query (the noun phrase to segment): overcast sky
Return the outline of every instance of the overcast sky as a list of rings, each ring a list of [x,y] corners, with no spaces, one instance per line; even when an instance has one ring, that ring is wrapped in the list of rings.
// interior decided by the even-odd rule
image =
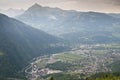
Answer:
[[[43,6],[58,7],[63,9],[72,10],[70,9],[81,11],[92,11],[101,12],[120,13],[120,0],[0,0],[0,9],[16,8],[20,8],[19,9],[21,8],[26,9],[35,3],[37,3]]]

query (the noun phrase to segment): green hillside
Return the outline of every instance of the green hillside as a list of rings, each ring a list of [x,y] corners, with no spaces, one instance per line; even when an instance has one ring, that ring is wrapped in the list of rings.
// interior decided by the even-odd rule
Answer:
[[[62,40],[48,34],[44,32],[33,28],[21,22],[14,19],[8,17],[2,14],[0,14],[0,77],[10,77],[17,76],[17,75],[27,64],[33,58],[42,55],[46,54],[50,54],[64,50],[66,49],[62,47],[55,44],[59,44],[63,41]]]

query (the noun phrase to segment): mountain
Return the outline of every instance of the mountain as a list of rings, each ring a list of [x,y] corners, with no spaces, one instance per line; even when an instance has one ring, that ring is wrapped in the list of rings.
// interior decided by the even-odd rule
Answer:
[[[8,17],[8,16],[1,14],[0,15],[0,77],[7,77],[16,76],[18,72],[22,70],[27,64],[27,63],[35,57],[42,55],[49,54],[62,51],[63,50],[65,50],[65,48],[60,46],[60,45],[57,44],[61,44],[61,39],[57,38],[46,33],[37,29],[30,27],[30,26],[23,23],[15,19],[11,18]]]
[[[22,9],[14,9],[10,8],[6,10],[0,10],[0,13],[2,13],[10,17],[13,17],[23,14],[24,10]]]
[[[120,14],[118,13],[109,13],[109,15],[116,18],[120,18]]]
[[[95,12],[79,12],[71,10],[62,10],[58,8],[43,7],[38,4],[35,4],[29,8],[21,15],[15,18],[26,23],[34,27],[42,30],[49,33],[67,40],[72,43],[77,43],[83,44],[90,43],[104,43],[119,42],[120,38],[120,31],[119,33],[120,25],[120,19],[112,16],[108,14]]]
[[[43,30],[49,33],[54,35],[55,34],[57,35],[62,33],[63,32],[59,32],[62,30],[59,31],[60,26],[61,27],[60,25],[64,23],[66,20],[67,16],[69,16],[72,14],[70,13],[69,15],[69,11],[67,11],[62,10],[58,8],[55,8],[43,7],[38,4],[35,4],[29,8],[21,15],[16,17],[16,19],[20,20],[35,27],[36,28]],[[70,11],[70,12],[74,12],[72,11]],[[73,14],[74,16],[74,13]]]

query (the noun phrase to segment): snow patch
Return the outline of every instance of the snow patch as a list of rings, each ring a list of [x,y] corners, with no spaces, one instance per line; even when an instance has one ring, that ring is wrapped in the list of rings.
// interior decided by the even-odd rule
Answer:
[[[49,17],[50,19],[57,20],[57,18],[55,16],[51,15]]]

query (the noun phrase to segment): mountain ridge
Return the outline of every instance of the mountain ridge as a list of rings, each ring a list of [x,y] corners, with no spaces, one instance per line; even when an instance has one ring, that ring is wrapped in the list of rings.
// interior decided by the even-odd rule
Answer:
[[[25,13],[15,18],[26,23],[27,24],[32,25],[34,27],[44,31],[55,36],[61,37],[62,38],[70,42],[71,43],[78,43],[83,44],[90,43],[104,43],[115,42],[119,42],[120,37],[118,35],[120,34],[118,30],[120,28],[118,27],[120,24],[120,19],[114,17],[106,13],[90,12],[82,12],[72,11],[62,10],[58,8],[52,8],[48,7],[46,10],[46,7],[40,7],[39,6],[40,10],[34,11],[35,10],[34,8],[29,10],[25,11]]]
[[[23,23],[15,19],[11,18],[8,17],[8,16],[1,14],[0,15],[0,47],[0,53],[2,53],[2,55],[0,55],[0,64],[1,62],[0,69],[0,77],[7,77],[16,76],[18,72],[19,71],[26,66],[29,61],[33,58],[41,55],[50,54],[58,52],[63,50],[66,49],[60,46],[58,46],[55,44],[61,43],[61,39],[59,39],[44,32],[40,30],[30,27],[30,26]],[[53,45],[55,46],[51,46],[51,44]]]

